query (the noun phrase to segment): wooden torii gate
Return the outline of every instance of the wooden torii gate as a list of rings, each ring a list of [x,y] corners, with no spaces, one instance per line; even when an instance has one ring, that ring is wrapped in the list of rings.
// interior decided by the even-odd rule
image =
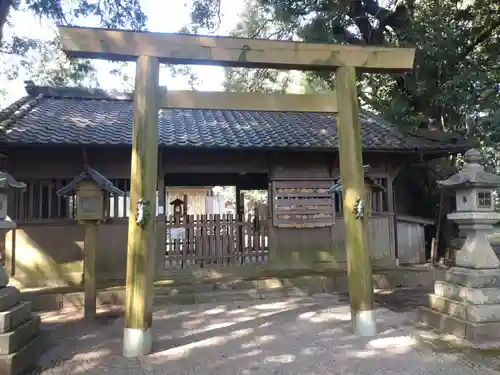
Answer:
[[[364,195],[364,179],[356,75],[357,71],[399,73],[412,70],[414,61],[414,49],[308,43],[180,34],[170,34],[73,27],[62,27],[59,31],[64,53],[73,57],[129,61],[136,61],[136,77],[134,98],[134,117],[131,168],[131,202],[138,210],[130,215],[129,223],[125,318],[123,356],[136,357],[152,351],[152,337],[151,333],[153,296],[155,212],[158,152],[158,125],[158,112],[160,108],[181,108],[337,112],[341,180],[343,188],[343,200],[350,303],[354,333],[364,336],[374,336],[376,332],[373,304],[372,270],[364,236],[365,224],[359,211]],[[242,93],[169,92],[159,87],[159,63],[213,65],[233,67],[336,71],[336,94],[301,95]]]

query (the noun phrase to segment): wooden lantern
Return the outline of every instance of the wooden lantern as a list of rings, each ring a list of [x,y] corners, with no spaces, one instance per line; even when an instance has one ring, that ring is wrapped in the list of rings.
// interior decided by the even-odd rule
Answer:
[[[102,175],[93,169],[87,166],[84,172],[77,176],[67,185],[58,190],[57,193],[60,196],[72,196],[74,193],[76,197],[76,207],[77,219],[82,223],[90,221],[100,222],[104,219],[106,208],[105,194],[111,194],[117,196],[123,196],[124,192],[114,186],[112,182],[107,179]]]
[[[104,197],[104,192],[96,182],[92,180],[84,180],[79,183],[76,188],[77,218],[80,221],[84,221],[91,220],[100,221],[104,219],[105,210]]]
[[[96,268],[97,238],[98,224],[102,222],[105,217],[106,208],[105,205],[106,202],[105,195],[110,194],[117,196],[123,196],[124,192],[115,187],[109,180],[93,169],[87,166],[83,172],[72,180],[69,184],[56,191],[59,196],[76,196],[76,215],[79,223],[85,225],[84,256],[84,290],[85,298],[84,315],[86,320],[91,320],[95,318],[96,312]]]

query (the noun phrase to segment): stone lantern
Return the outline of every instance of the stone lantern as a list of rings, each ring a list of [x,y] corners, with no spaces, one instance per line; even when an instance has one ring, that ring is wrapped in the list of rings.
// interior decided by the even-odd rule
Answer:
[[[455,192],[456,206],[456,211],[447,215],[447,218],[454,221],[459,225],[460,237],[466,239],[456,257],[456,266],[469,268],[482,269],[499,268],[500,262],[489,242],[487,236],[493,229],[492,225],[500,221],[500,213],[495,212],[495,189],[500,188],[500,176],[485,171],[481,164],[482,158],[479,150],[471,149],[465,153],[465,166],[460,172],[443,181],[437,182],[440,187],[448,191]]]
[[[434,285],[434,293],[429,295],[429,304],[418,308],[418,321],[443,333],[448,334],[464,339],[473,346],[500,347],[500,262],[487,237],[493,225],[500,220],[500,213],[494,212],[494,190],[500,187],[500,176],[485,171],[480,163],[482,159],[479,150],[471,149],[465,153],[465,165],[460,172],[443,181],[437,182],[442,188],[456,195],[456,211],[446,217],[458,223],[462,237],[466,237],[456,257],[455,266],[446,271],[444,279],[436,281]]]
[[[32,301],[22,301],[20,292],[16,287],[8,285],[9,278],[2,263],[0,265],[0,374],[13,375],[20,375],[34,367],[46,343],[40,329],[40,317],[32,314]],[[14,189],[23,190],[27,187],[25,183],[17,181],[8,173],[0,171],[0,235],[2,246],[5,246],[5,234],[16,227],[16,223],[10,220],[7,215],[8,194]]]
[[[5,234],[16,227],[16,223],[10,220],[7,215],[8,197],[8,193],[13,189],[18,189],[23,190],[27,187],[25,183],[17,181],[8,173],[0,171],[0,237],[2,246],[5,246]],[[9,278],[3,264],[0,264],[0,287],[4,287],[9,283]],[[5,247],[2,250],[2,256],[5,256]]]

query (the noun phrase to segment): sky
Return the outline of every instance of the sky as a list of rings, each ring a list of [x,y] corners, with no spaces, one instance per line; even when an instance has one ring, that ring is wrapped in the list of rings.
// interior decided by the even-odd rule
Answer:
[[[176,32],[190,23],[190,0],[141,0],[141,5],[148,18],[147,27],[149,31],[160,32]],[[52,39],[56,30],[55,25],[44,20],[40,20],[28,13],[18,11],[11,14],[12,24],[17,26],[11,27],[7,26],[4,31],[5,37],[9,38],[13,34],[20,36]],[[222,22],[216,33],[218,35],[227,35],[235,27],[244,8],[245,0],[222,0]],[[193,68],[201,80],[196,88],[201,91],[221,91],[224,78],[224,70],[218,67],[204,66],[197,66]],[[7,97],[0,103],[1,107],[16,100],[25,95],[24,81],[31,77],[22,75],[14,81],[9,81],[4,77],[0,77],[0,85],[7,89]],[[95,60],[94,65],[98,71],[98,79],[102,89],[121,89],[121,84],[119,77],[108,75],[113,66],[105,61]],[[190,90],[187,77],[171,77],[169,69],[162,69],[160,76],[160,84],[174,90]],[[78,20],[78,26],[100,26],[95,22],[89,20]],[[133,63],[126,69],[132,76],[135,68]],[[25,25],[30,25],[29,29]]]

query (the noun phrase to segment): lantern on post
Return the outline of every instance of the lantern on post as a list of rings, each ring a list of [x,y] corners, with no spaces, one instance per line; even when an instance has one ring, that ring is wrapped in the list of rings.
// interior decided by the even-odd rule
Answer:
[[[106,194],[117,196],[123,196],[124,192],[114,186],[112,182],[90,167],[86,166],[85,171],[76,177],[67,185],[56,191],[59,196],[76,196],[76,217],[81,225],[85,225],[84,254],[84,290],[85,298],[84,315],[86,320],[90,320],[95,318],[96,310],[96,258],[97,236],[98,225],[104,220],[107,200],[105,198]]]
[[[185,214],[183,211],[184,201],[179,198],[176,198],[176,199],[170,202],[170,204],[172,207],[173,211],[174,221],[176,224],[180,223],[181,217]]]

